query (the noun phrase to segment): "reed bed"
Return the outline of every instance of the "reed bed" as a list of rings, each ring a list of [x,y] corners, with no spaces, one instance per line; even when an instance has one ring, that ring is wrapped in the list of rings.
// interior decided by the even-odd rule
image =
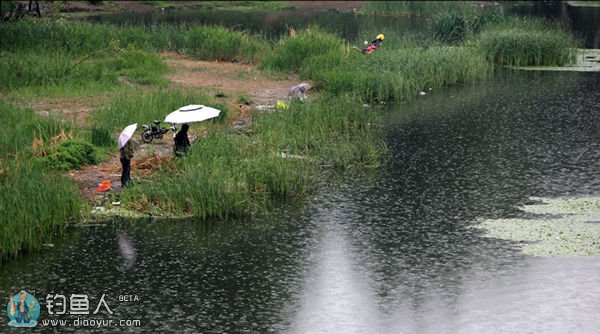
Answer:
[[[478,40],[481,49],[487,60],[498,65],[525,66],[532,65],[559,66],[575,62],[577,44],[563,28],[558,25],[536,19],[514,18],[483,30]]]

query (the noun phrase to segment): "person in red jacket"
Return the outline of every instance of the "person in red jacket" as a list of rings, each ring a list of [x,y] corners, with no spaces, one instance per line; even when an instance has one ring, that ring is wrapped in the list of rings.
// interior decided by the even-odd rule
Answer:
[[[383,34],[378,34],[380,35],[377,35],[376,39],[371,42],[367,47],[360,49],[363,53],[368,54],[374,51],[381,46],[384,36]]]

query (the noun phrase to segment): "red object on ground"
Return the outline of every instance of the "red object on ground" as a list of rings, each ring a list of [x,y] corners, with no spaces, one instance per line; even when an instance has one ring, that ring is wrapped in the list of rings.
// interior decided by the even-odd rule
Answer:
[[[376,50],[377,47],[373,45],[369,45],[371,46],[367,47],[366,52],[369,53],[370,53]]]
[[[96,190],[102,192],[110,190],[111,186],[111,181],[109,180],[104,180],[97,188],[96,186]]]

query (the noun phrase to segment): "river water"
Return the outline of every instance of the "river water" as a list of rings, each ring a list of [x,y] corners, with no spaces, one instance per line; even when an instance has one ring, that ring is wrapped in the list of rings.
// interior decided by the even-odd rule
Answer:
[[[240,333],[244,332],[335,333],[597,333],[600,326],[600,257],[538,257],[523,255],[515,242],[488,238],[472,227],[483,219],[525,216],[516,206],[529,202],[529,197],[584,196],[600,194],[599,134],[597,127],[600,122],[600,75],[595,73],[564,73],[502,72],[488,82],[433,91],[411,103],[391,106],[386,114],[386,139],[392,155],[390,165],[378,171],[344,176],[342,180],[323,185],[317,194],[297,204],[285,204],[253,220],[228,222],[154,221],[118,222],[101,226],[71,228],[49,249],[0,266],[0,296],[24,289],[35,294],[44,306],[46,295],[86,294],[90,300],[90,315],[77,316],[83,319],[141,320],[141,327],[102,327],[102,332]],[[33,332],[83,331],[81,327],[38,326]],[[42,305],[42,319],[76,320],[76,315],[48,315]],[[92,314],[102,295],[113,314],[103,308],[96,314]],[[0,333],[9,328],[2,322]],[[135,301],[124,301],[126,294]]]

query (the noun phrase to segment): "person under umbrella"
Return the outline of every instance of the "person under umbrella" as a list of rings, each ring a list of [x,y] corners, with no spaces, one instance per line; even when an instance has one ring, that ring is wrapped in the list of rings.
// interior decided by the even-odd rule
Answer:
[[[130,178],[131,160],[134,155],[134,149],[135,141],[131,139],[137,127],[137,123],[128,126],[123,130],[119,137],[118,141],[120,153],[120,161],[122,165],[121,184],[122,187],[126,187],[132,178]]]
[[[187,154],[188,149],[190,145],[190,141],[188,137],[188,132],[189,126],[186,122],[185,124],[183,124],[180,131],[176,134],[174,138],[175,146],[175,152],[179,154],[184,153],[182,154]]]

